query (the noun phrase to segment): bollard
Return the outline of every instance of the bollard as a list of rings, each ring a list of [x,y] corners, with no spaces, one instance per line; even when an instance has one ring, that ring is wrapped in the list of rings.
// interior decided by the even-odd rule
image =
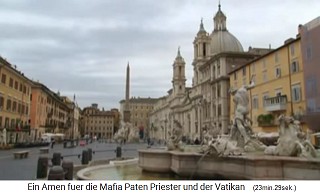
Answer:
[[[48,165],[48,157],[42,156],[41,155],[38,159],[37,168],[37,179],[42,178],[43,178],[47,177]]]
[[[64,176],[65,177],[63,168],[60,166],[54,166],[49,170],[48,179],[49,180],[64,180]]]
[[[92,149],[90,148],[88,148],[88,160],[91,161],[92,161]]]
[[[73,180],[73,162],[69,160],[64,160],[62,163],[62,167],[64,171],[65,175],[65,180]]]
[[[83,150],[82,153],[82,158],[81,163],[84,165],[89,163],[89,157],[88,150]]]
[[[117,146],[116,151],[116,158],[121,158],[122,156],[122,151],[121,146]]]
[[[54,166],[62,164],[61,163],[61,153],[59,153],[55,152],[54,154],[53,152],[53,156],[51,162],[52,160],[52,165]]]

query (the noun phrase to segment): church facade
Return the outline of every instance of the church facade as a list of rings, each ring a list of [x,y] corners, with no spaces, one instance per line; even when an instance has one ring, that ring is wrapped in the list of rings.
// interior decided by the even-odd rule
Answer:
[[[245,52],[239,40],[227,30],[226,19],[226,15],[222,12],[220,4],[219,4],[217,13],[213,16],[213,24],[214,28],[210,35],[205,29],[202,20],[198,31],[193,42],[194,54],[192,65],[193,69],[192,87],[186,87],[185,66],[186,64],[179,49],[173,64],[173,68],[172,87],[164,97],[159,98],[153,110],[150,114],[150,137],[163,140],[168,139],[170,131],[173,129],[173,124],[175,120],[181,124],[184,130],[185,137],[192,140],[198,139],[202,139],[202,134],[204,130],[212,132],[214,134],[223,134],[228,132],[228,128],[230,124],[230,96],[229,92],[230,86],[228,73],[234,68],[236,68],[261,55],[267,53],[270,49],[264,49],[250,48]],[[243,83],[249,83],[250,80],[243,80]]]

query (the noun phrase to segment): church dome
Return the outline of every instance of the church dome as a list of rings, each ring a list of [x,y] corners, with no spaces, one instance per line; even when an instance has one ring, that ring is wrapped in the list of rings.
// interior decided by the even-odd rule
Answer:
[[[219,7],[218,11],[214,17],[214,29],[210,36],[211,40],[210,44],[211,46],[211,55],[213,55],[217,54],[221,52],[229,52],[227,51],[234,52],[243,52],[243,48],[239,40],[227,30],[226,25],[226,18],[225,14],[221,11],[221,6],[219,3]]]
[[[213,31],[211,35],[210,34],[211,39],[211,43],[210,41],[211,47],[211,54],[213,55],[222,52],[230,51],[231,52],[243,52],[243,48],[241,44],[237,38],[229,32],[227,31]]]

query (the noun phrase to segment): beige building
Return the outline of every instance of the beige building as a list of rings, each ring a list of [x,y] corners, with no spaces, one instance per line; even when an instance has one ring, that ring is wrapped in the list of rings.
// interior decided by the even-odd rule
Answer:
[[[64,96],[61,98],[68,107],[69,111],[68,110],[67,120],[69,127],[65,134],[67,139],[75,139],[80,138],[79,126],[80,114],[80,109],[76,102],[76,99],[75,94],[72,102],[68,97]]]
[[[98,107],[98,104],[92,104],[92,106],[84,108],[82,112],[82,120],[84,129],[84,133],[85,135],[89,135],[91,137],[95,137],[105,139],[113,139],[114,134],[117,129],[119,125],[119,112],[117,109],[113,109],[109,111],[105,111],[104,109],[100,110]]]
[[[31,103],[30,99],[31,91],[32,81],[27,78],[24,74],[17,69],[17,67],[11,64],[0,56],[0,119],[0,131],[6,128],[7,132],[7,142],[11,143],[20,142],[26,140],[30,140],[30,107]]]
[[[128,103],[130,114],[130,118],[129,122],[133,124],[133,126],[134,126],[145,131],[146,131],[150,128],[149,121],[149,115],[152,110],[153,110],[154,106],[154,105],[157,100],[153,98],[147,98],[133,97],[131,98],[130,98]],[[125,100],[121,100],[120,103],[120,112],[122,116],[125,108],[126,103]]]
[[[193,71],[192,87],[187,88],[185,84],[185,62],[179,50],[173,65],[173,72],[172,89],[168,91],[168,95],[160,98],[156,104],[150,118],[150,124],[155,127],[154,137],[164,139],[168,139],[168,132],[172,131],[174,119],[180,122],[184,130],[185,137],[193,140],[196,138],[202,138],[203,130],[211,130],[217,134],[221,134],[225,132],[229,125],[230,121],[229,117],[230,113],[230,97],[228,91],[230,87],[228,74],[232,69],[244,64],[262,54],[269,52],[269,49],[265,49],[249,48],[249,52],[244,52],[243,48],[239,40],[227,30],[226,17],[219,4],[218,10],[213,19],[214,28],[211,34],[207,33],[201,20],[199,30],[193,42],[194,52],[194,58],[192,63]]]

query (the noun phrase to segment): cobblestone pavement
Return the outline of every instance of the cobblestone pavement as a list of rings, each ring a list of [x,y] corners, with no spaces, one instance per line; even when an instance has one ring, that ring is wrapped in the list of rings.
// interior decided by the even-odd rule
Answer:
[[[31,180],[36,179],[37,162],[40,155],[40,146],[34,148],[13,149],[9,150],[0,150],[0,180]],[[106,143],[101,143],[96,142],[83,146],[79,146],[72,148],[63,148],[63,144],[56,144],[53,149],[49,149],[49,154],[41,154],[42,155],[48,155],[49,158],[51,158],[53,153],[58,152],[62,154],[63,159],[67,159],[73,161],[74,165],[78,165],[81,164],[81,158],[78,158],[78,155],[81,155],[83,150],[90,148],[95,152],[93,155],[93,160],[97,160],[115,158],[115,150],[118,144]],[[138,155],[137,149],[143,149],[147,148],[147,144],[141,143],[139,144],[129,144],[123,145],[123,149],[122,154],[123,157],[137,157]],[[13,152],[21,151],[26,150],[30,151],[28,158],[24,159],[14,159]]]

